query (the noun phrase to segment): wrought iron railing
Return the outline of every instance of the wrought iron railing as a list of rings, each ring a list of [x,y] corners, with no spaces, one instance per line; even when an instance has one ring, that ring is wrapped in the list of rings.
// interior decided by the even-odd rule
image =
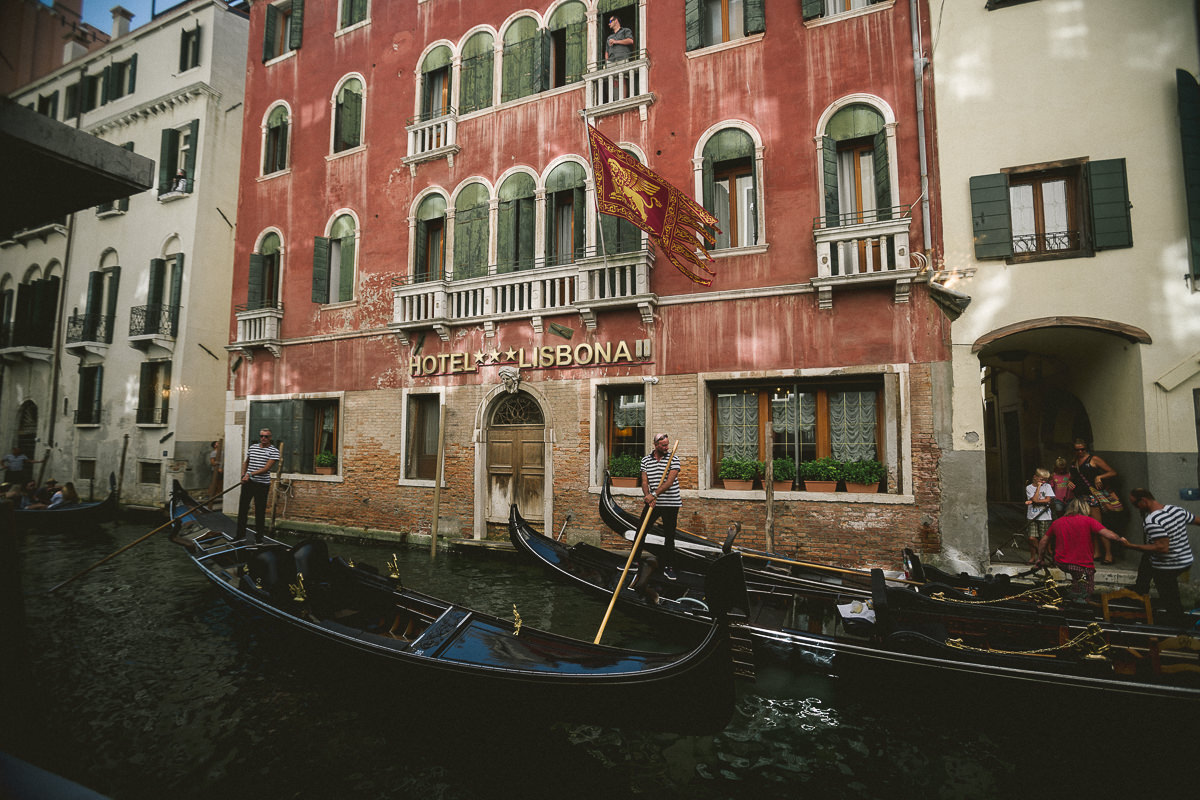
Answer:
[[[178,320],[180,307],[157,304],[133,307],[130,311],[130,320],[129,333],[130,337],[153,335],[175,337],[178,332]]]
[[[66,334],[66,342],[70,344],[82,342],[111,344],[113,337],[113,317],[108,315],[92,314],[82,314],[69,317]]]
[[[1013,235],[1013,255],[1040,254],[1051,254],[1079,250],[1081,246],[1081,231],[1051,231],[1053,232]]]
[[[100,424],[100,408],[80,408],[75,411],[74,418],[75,425],[91,425]]]
[[[151,425],[158,424],[164,425],[168,423],[169,408],[160,406],[156,406],[148,408],[138,407],[136,414],[136,424],[147,424]]]

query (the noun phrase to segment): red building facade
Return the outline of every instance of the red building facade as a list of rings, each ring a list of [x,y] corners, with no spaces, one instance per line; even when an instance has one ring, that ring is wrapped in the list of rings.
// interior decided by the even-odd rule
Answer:
[[[289,520],[399,531],[430,528],[439,441],[444,448],[439,530],[454,536],[497,536],[512,501],[535,523],[558,530],[571,512],[569,536],[611,542],[595,511],[596,494],[613,455],[647,453],[655,431],[678,441],[685,501],[680,526],[711,535],[740,520],[743,542],[831,561],[894,563],[902,546],[938,549],[937,400],[948,355],[948,319],[928,293],[925,266],[937,257],[922,166],[934,160],[921,123],[925,79],[913,60],[927,36],[922,2],[852,0],[634,2],[595,0],[526,5],[518,0],[343,1],[328,3],[253,3],[230,346],[234,359],[225,431],[232,459],[264,424],[284,440]],[[712,286],[691,283],[639,230],[597,214],[584,120],[719,218]],[[816,491],[799,477],[772,491],[770,514],[761,478],[749,489],[725,489],[719,475],[723,458],[766,459],[880,461],[888,471],[876,494]],[[628,54],[609,44],[618,35],[633,39]],[[640,490],[624,490],[630,508],[640,503]]]

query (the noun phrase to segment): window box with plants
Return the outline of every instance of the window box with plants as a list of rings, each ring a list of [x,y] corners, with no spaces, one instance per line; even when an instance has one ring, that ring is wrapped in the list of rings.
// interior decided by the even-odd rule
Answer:
[[[772,471],[773,491],[790,491],[797,474],[796,462],[790,457],[772,459]]]
[[[337,462],[336,456],[331,451],[323,451],[316,456],[315,461],[315,473],[321,475],[331,475],[335,473]]]
[[[625,453],[611,456],[608,463],[608,471],[612,479],[612,487],[617,488],[636,488],[639,480],[641,471],[640,466],[641,460],[635,455]]]
[[[816,460],[801,462],[797,467],[799,475],[804,481],[806,491],[813,492],[833,492],[837,490],[837,484],[842,478],[844,463],[831,457],[825,457]]]
[[[886,474],[886,470],[882,464],[875,460],[862,460],[844,464],[843,475],[847,492],[866,493],[878,493],[880,485]]]
[[[724,488],[728,490],[749,490],[753,488],[754,481],[761,472],[762,463],[752,459],[728,457],[721,460],[718,469],[718,478],[722,480]]]

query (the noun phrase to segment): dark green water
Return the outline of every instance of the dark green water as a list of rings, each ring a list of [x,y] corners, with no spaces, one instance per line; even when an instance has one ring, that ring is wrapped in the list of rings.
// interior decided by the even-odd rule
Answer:
[[[540,730],[460,709],[447,697],[445,714],[433,720],[404,712],[404,686],[377,703],[356,693],[356,675],[324,671],[319,679],[296,647],[262,636],[254,623],[232,612],[165,534],[139,545],[51,596],[45,590],[144,534],[154,521],[58,534],[18,534],[31,667],[18,692],[24,709],[19,720],[7,720],[5,750],[114,798],[654,798],[929,797],[982,798],[1053,795],[1059,788],[1105,796],[1124,784],[1144,791],[1189,785],[1195,757],[1166,760],[1169,774],[1142,758],[1184,738],[1194,748],[1200,720],[1185,730],[1142,724],[1149,721],[1105,717],[1102,701],[1090,708],[1066,707],[1016,692],[999,695],[890,682],[888,676],[851,682],[762,664],[756,684],[741,687],[736,717],[724,731],[713,736],[689,737],[560,724]],[[547,580],[535,568],[512,558],[440,554],[435,561],[423,550],[397,550],[407,585],[498,615],[510,615],[515,604],[525,624],[592,639],[605,604]],[[671,650],[650,627],[614,614],[605,642]],[[394,548],[337,541],[331,551],[382,567]]]

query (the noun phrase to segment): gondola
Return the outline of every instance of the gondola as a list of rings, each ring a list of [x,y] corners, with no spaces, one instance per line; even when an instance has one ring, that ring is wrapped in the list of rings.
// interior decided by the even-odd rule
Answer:
[[[52,509],[14,509],[15,524],[20,528],[47,530],[60,530],[68,528],[80,528],[113,520],[116,516],[118,499],[115,474],[109,473],[109,494],[104,500],[100,501],[62,505]]]
[[[551,723],[562,720],[617,727],[697,733],[719,731],[730,719],[735,698],[728,626],[717,613],[698,631],[700,644],[684,654],[662,654],[598,645],[535,629],[446,602],[402,586],[397,575],[382,575],[371,567],[330,557],[323,540],[308,540],[292,546],[267,536],[257,547],[236,541],[235,522],[198,504],[176,482],[171,495],[172,516],[181,518],[171,540],[185,547],[192,561],[232,606],[304,643],[316,658],[332,659],[339,675],[370,677],[404,699],[406,714],[427,703],[431,713],[470,706],[492,717]],[[737,580],[730,561],[714,574],[713,583]]]
[[[756,662],[778,662],[794,668],[849,678],[865,677],[873,685],[894,680],[914,680],[926,684],[960,679],[969,692],[1000,684],[1048,689],[1057,697],[1094,703],[1096,690],[1128,698],[1158,697],[1187,701],[1192,714],[1200,710],[1200,641],[1179,635],[1177,630],[1149,625],[1126,625],[1074,618],[1070,610],[998,604],[952,605],[909,588],[890,586],[881,570],[872,570],[869,597],[818,587],[803,589],[755,584],[747,570],[748,593],[744,618],[734,624],[734,637],[743,634],[751,641]],[[614,585],[627,556],[580,543],[568,547],[533,530],[514,506],[510,512],[510,538],[519,550],[562,579],[598,594]],[[655,602],[652,594],[623,591],[618,602],[624,610],[641,615],[660,615],[665,624],[678,624],[681,613],[703,621],[706,617],[703,607],[678,608],[678,598],[692,596],[698,576],[676,563],[677,581],[639,576],[643,586],[664,589],[676,603]],[[652,562],[643,562],[638,571],[654,570]]]

